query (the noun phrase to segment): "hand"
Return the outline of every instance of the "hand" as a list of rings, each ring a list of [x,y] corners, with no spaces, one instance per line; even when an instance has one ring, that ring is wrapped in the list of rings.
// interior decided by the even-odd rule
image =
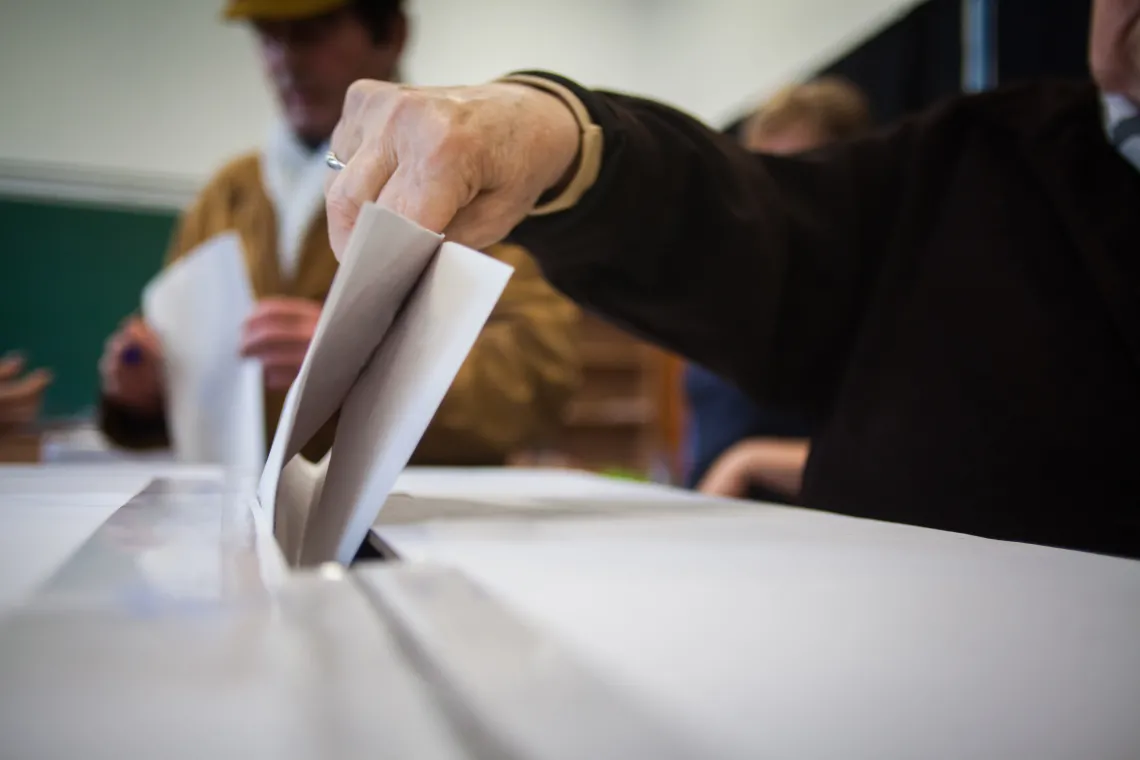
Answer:
[[[761,484],[773,490],[791,496],[797,495],[801,487],[803,471],[809,451],[809,441],[794,439],[755,438],[742,441],[725,451],[714,463],[698,486],[700,492],[708,495],[732,498],[746,498],[750,487],[754,484]]]
[[[24,358],[13,353],[0,358],[0,429],[31,424],[38,416],[42,403],[43,393],[52,381],[51,373],[43,369],[38,369],[20,377],[24,369]]]
[[[327,189],[327,211],[331,244],[339,257],[363,204],[372,201],[428,229],[480,250],[501,239],[528,214],[544,191],[559,184],[572,169],[579,147],[579,127],[569,108],[555,96],[527,85],[504,83],[452,88],[417,88],[362,79],[348,90],[343,116],[332,137],[331,148],[347,167],[331,177]]]
[[[139,317],[130,317],[121,324],[119,330],[108,339],[99,366],[103,395],[112,402],[144,415],[157,415],[162,413],[164,389],[164,382],[162,374],[162,349],[157,335]]]
[[[297,376],[314,333],[321,313],[321,305],[305,299],[284,297],[265,298],[258,304],[253,314],[243,326],[241,352],[242,356],[259,359],[263,364],[266,387],[272,390],[287,390]]]

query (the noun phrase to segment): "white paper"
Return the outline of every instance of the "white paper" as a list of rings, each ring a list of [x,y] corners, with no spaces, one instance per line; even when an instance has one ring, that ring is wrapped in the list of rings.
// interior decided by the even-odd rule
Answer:
[[[399,473],[403,470],[489,316],[513,270],[497,260],[450,242],[440,245],[440,237],[376,206],[365,206],[353,231],[298,380],[289,394],[258,491],[260,503],[273,516],[276,538],[291,565],[310,565],[329,561],[350,562],[379,512]],[[337,409],[341,410],[333,448],[319,467],[300,460],[298,452]]]
[[[299,478],[291,478],[289,488],[278,487],[282,471],[314,434],[334,414],[394,319],[397,311],[443,239],[372,205],[364,206],[344,252],[302,367],[286,398],[258,489],[258,499],[270,516],[283,549],[291,546],[287,537],[299,538],[304,527],[291,525],[291,521],[305,518],[313,489],[299,485],[314,474],[302,467]]]
[[[143,290],[143,318],[157,334],[163,349],[168,428],[175,457],[179,462],[219,464],[239,473],[256,474],[265,462],[264,395],[261,363],[240,357],[241,327],[252,313],[255,305],[238,234],[226,233],[210,239],[166,268]]]

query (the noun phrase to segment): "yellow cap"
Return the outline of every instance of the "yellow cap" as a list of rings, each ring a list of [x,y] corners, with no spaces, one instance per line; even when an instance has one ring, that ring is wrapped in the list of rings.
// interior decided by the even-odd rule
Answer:
[[[232,20],[292,20],[318,16],[347,6],[351,0],[228,0],[224,12],[225,18]]]

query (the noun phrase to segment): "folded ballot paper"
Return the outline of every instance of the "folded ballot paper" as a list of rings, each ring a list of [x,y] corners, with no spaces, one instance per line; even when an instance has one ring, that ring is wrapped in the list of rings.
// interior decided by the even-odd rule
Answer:
[[[175,459],[185,462],[222,465],[235,474],[255,477],[265,462],[263,378],[260,362],[240,357],[241,327],[254,310],[255,301],[249,281],[242,246],[237,233],[227,233],[211,238],[164,269],[143,290],[142,304],[144,321],[155,331],[163,348],[168,428]]]
[[[397,478],[406,465],[499,298],[513,270],[501,262],[449,241],[375,205],[364,206],[349,240],[298,377],[288,395],[256,494],[263,509],[272,516],[275,536],[289,564],[307,566],[328,562],[349,563],[366,537]],[[298,452],[339,409],[339,415],[333,448],[319,464],[309,463]]]

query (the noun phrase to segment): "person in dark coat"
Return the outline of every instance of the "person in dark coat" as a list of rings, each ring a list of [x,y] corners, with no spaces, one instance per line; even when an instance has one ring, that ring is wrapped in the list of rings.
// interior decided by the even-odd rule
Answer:
[[[712,371],[691,363],[682,375],[688,411],[685,450],[687,464],[686,485],[709,495],[744,498],[775,503],[794,503],[800,490],[803,468],[809,452],[811,428],[807,422],[786,410],[756,404],[746,393]],[[871,127],[870,111],[864,94],[850,82],[834,77],[824,77],[783,88],[753,113],[742,125],[739,138],[743,146],[752,152],[787,155],[803,152],[839,140],[852,139]]]
[[[1094,0],[1090,57],[1096,83],[1047,81],[959,97],[881,133],[795,157],[751,155],[733,141],[669,106],[633,97],[595,92],[551,74],[525,74],[477,87],[415,89],[362,81],[351,89],[331,147],[348,165],[329,186],[327,204],[333,248],[342,248],[362,203],[373,201],[476,248],[510,235],[533,252],[550,281],[584,306],[732,380],[760,403],[789,408],[812,422],[816,432],[800,495],[804,504],[834,512],[986,536],[1140,557],[1140,239],[1140,161],[1135,148],[1140,94],[1140,0]]]

